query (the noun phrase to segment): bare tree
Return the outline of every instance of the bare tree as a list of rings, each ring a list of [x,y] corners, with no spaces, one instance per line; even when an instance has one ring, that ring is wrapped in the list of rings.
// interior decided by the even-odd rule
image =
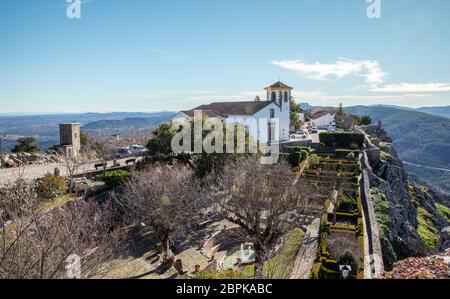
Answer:
[[[66,277],[66,262],[68,257],[76,253],[80,258],[81,273],[83,278],[97,277],[107,270],[105,263],[116,254],[119,247],[120,236],[119,231],[112,224],[111,209],[105,207],[101,209],[95,204],[82,201],[75,201],[47,212],[42,209],[37,194],[31,186],[23,181],[18,181],[15,185],[9,188],[3,193],[0,210],[0,278],[34,278],[41,279],[62,278]]]
[[[291,172],[290,168],[284,161],[275,165],[261,165],[256,157],[241,158],[226,166],[223,175],[218,183],[221,191],[217,194],[220,211],[232,222],[239,225],[245,230],[247,237],[253,244],[255,252],[255,278],[263,278],[263,265],[269,258],[275,246],[282,236],[292,229],[301,225],[298,221],[304,207],[303,199],[298,196],[299,192],[297,188],[301,178],[297,178],[295,174]]]
[[[107,163],[111,158],[114,154],[114,149],[112,144],[107,142],[105,139],[98,138],[90,136],[89,137],[86,142],[89,149],[94,152],[96,157],[102,162],[103,167],[103,171],[104,175],[106,173]]]
[[[139,172],[134,173],[131,178],[123,184],[122,191],[114,196],[115,200],[122,206],[129,219],[134,219],[137,224],[141,223],[148,227],[155,233],[163,248],[163,261],[166,261],[168,256],[168,243],[170,238],[182,228],[187,225],[193,224],[204,215],[202,209],[207,207],[209,203],[207,193],[199,180],[194,180],[191,171],[183,167],[174,167],[159,165],[152,165],[151,167]]]
[[[74,190],[74,179],[80,168],[81,167],[86,164],[87,160],[87,155],[85,151],[86,150],[81,150],[79,154],[75,156],[71,155],[67,155],[63,152],[61,150],[61,154],[64,160],[65,165],[67,170],[67,174],[69,189],[69,193],[72,193]]]

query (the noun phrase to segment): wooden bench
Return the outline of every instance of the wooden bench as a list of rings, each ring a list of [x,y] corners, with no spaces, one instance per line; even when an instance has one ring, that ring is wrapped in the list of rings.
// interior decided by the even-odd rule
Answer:
[[[103,167],[102,168],[106,167],[107,163],[98,163],[94,165],[94,166],[97,171],[99,167]]]
[[[134,157],[133,159],[129,159],[125,161],[126,165],[129,165],[129,163],[133,163],[133,165],[136,161],[136,160]]]

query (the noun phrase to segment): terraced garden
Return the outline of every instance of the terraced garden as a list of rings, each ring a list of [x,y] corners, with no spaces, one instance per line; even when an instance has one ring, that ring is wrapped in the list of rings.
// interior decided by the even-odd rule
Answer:
[[[364,247],[362,207],[359,191],[358,178],[361,172],[361,167],[358,160],[359,152],[355,151],[326,149],[313,151],[311,155],[317,155],[318,159],[308,167],[303,174],[309,182],[316,187],[318,198],[325,199],[324,214],[321,219],[320,238],[316,260],[310,275],[314,279],[336,279],[341,277],[340,265],[348,265],[352,267],[348,278],[359,279],[364,278]]]

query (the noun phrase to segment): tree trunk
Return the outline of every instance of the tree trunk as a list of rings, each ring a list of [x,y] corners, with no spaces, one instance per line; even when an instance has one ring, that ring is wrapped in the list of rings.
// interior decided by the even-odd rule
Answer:
[[[265,260],[265,254],[263,249],[259,245],[255,245],[254,247],[255,251],[255,266],[254,275],[256,279],[264,279],[264,273],[263,269]]]
[[[161,258],[162,256],[161,262],[163,263],[167,262],[168,258],[168,249],[169,251],[168,240],[170,238],[166,237],[161,237],[160,240],[162,245],[162,249]]]

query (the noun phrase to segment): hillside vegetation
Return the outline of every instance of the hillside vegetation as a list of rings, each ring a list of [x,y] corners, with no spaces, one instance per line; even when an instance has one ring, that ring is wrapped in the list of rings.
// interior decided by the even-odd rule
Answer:
[[[354,106],[345,108],[346,113],[361,115],[369,115],[374,122],[382,120],[383,126],[394,141],[394,145],[398,153],[402,160],[420,165],[446,169],[450,169],[450,119],[415,111],[382,106]],[[450,182],[448,174],[440,170],[425,169],[416,167],[409,167],[408,170],[422,180],[426,182],[437,186],[450,193]]]

